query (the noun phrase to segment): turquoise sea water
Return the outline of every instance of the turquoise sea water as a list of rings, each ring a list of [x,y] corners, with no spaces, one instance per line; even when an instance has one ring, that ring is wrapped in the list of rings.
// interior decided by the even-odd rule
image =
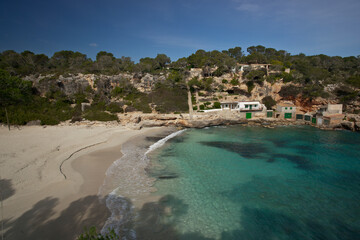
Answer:
[[[154,239],[289,239],[360,239],[360,134],[342,131],[325,131],[310,127],[280,127],[273,129],[257,127],[230,126],[204,129],[191,129],[170,140],[162,147],[154,151],[150,155],[152,166],[148,171],[151,176],[159,178],[154,185],[158,191],[152,194],[162,197],[157,205],[148,205],[149,209],[157,208],[158,217],[153,218]],[[137,237],[141,237],[141,226]]]

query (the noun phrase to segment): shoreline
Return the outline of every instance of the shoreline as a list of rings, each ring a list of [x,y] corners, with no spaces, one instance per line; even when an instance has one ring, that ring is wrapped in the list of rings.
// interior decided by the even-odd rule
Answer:
[[[119,125],[105,123],[96,125],[49,126],[45,127],[35,126],[27,126],[18,130],[8,131],[6,127],[0,127],[1,154],[0,165],[0,187],[5,186],[4,211],[4,238],[9,239],[68,239],[73,239],[84,231],[83,227],[97,226],[98,233],[112,214],[106,206],[106,198],[113,189],[109,188],[100,193],[99,189],[103,184],[106,178],[105,174],[115,161],[119,160],[123,155],[124,144],[140,147],[149,147],[152,142],[145,139],[169,131],[169,128],[160,126],[148,128],[134,126],[133,130]],[[239,125],[270,127],[282,125],[310,125],[294,121],[264,121],[255,119]],[[157,200],[150,198],[139,199],[134,203],[134,207],[139,208],[145,203]],[[67,179],[61,174],[59,167],[61,164]],[[217,125],[235,125],[233,120],[224,124]],[[173,130],[175,125],[170,125]],[[141,120],[138,124],[142,124]]]
[[[106,196],[98,196],[98,191],[104,180],[106,172],[113,162],[122,157],[121,146],[136,136],[148,136],[167,128],[149,128],[138,130],[133,130],[122,127],[97,126],[93,127],[79,126],[55,126],[53,127],[25,127],[20,130],[9,131],[5,128],[0,128],[1,152],[1,159],[0,163],[1,169],[1,185],[4,190],[4,238],[9,239],[73,239],[84,231],[84,227],[96,226],[99,231],[110,215],[104,200]],[[73,156],[63,163],[63,170],[67,176],[66,181],[59,171],[59,164],[72,154]],[[105,142],[88,148],[85,147],[100,142]],[[83,147],[82,151],[76,152]]]

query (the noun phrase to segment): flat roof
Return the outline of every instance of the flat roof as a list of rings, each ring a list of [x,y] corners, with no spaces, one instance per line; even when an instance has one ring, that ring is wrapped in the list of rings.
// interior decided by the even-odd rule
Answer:
[[[260,104],[260,102],[258,101],[238,101],[236,102],[221,102],[221,104],[230,104],[237,103],[235,104],[242,103],[253,103],[256,104],[254,103],[258,104],[256,103]]]

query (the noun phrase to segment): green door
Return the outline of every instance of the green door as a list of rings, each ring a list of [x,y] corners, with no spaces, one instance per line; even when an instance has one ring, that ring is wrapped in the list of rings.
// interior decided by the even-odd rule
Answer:
[[[303,119],[303,115],[301,114],[296,114],[296,119],[298,120],[302,120]]]
[[[246,119],[251,119],[252,115],[252,113],[246,113]]]
[[[316,124],[316,118],[312,118],[312,123],[315,124]]]
[[[285,113],[284,117],[285,119],[292,118],[292,113]]]

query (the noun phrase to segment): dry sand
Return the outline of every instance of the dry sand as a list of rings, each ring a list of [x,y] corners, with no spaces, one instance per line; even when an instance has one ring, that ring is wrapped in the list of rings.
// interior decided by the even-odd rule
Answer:
[[[45,128],[39,126],[25,127],[9,130],[4,127],[0,127],[0,179],[1,193],[4,200],[3,207],[4,239],[73,239],[83,230],[84,226],[97,226],[99,231],[110,214],[103,201],[99,201],[98,191],[103,182],[106,170],[113,162],[121,157],[121,145],[132,138],[139,136],[155,134],[162,131],[162,128],[152,128],[137,130],[132,130],[119,126],[108,126],[102,124],[95,126],[49,126]],[[100,199],[106,197],[100,195]],[[60,172],[60,166],[63,173]]]

